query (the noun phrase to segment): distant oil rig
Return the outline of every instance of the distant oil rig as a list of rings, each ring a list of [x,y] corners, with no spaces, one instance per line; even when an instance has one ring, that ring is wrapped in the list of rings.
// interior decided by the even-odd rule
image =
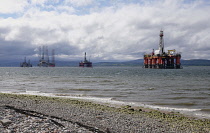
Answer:
[[[144,54],[144,68],[161,69],[181,69],[182,67],[180,61],[181,57],[181,53],[177,53],[175,49],[173,50],[168,50],[167,54],[164,50],[164,47],[163,32],[161,29],[160,34],[159,49],[154,51],[154,48],[153,51],[151,54]]]
[[[82,61],[79,63],[79,67],[92,67],[92,61],[91,63],[89,59],[89,62],[86,58],[86,51],[85,54],[84,61]]]
[[[20,63],[20,67],[32,67],[32,64],[31,64],[29,59],[27,63],[26,60],[26,56],[24,59],[24,62]]]
[[[46,46],[42,46],[44,47],[39,47],[39,61],[38,66],[41,67],[55,67],[55,53],[54,49],[52,50],[51,63],[50,61],[48,53],[48,47]]]

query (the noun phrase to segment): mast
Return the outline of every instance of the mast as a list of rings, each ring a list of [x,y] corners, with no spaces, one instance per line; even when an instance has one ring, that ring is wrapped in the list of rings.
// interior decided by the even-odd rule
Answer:
[[[41,51],[42,53],[41,46],[39,46],[39,58],[38,56],[39,60],[39,62],[40,62],[42,58],[41,55],[42,55]]]
[[[86,59],[86,51],[85,53],[84,62],[88,61]]]
[[[46,45],[46,62],[49,63],[49,58],[48,51],[48,47]]]
[[[42,60],[44,60],[45,48],[43,45],[42,52]]]
[[[55,64],[55,51],[56,50],[52,49],[52,63]]]
[[[161,29],[160,33],[160,37],[159,46],[159,53],[161,56],[164,52],[164,42],[163,38],[164,34],[163,36],[163,31]]]

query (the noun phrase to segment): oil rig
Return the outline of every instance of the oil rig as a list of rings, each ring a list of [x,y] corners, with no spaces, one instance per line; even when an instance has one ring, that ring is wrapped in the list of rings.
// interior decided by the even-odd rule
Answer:
[[[153,49],[152,53],[148,54],[144,54],[144,68],[159,69],[182,69],[182,67],[180,61],[181,57],[181,53],[177,53],[175,49],[171,50],[168,50],[168,52],[165,52],[164,49],[163,31],[161,29],[160,34],[159,48],[160,49],[156,50]]]
[[[32,67],[32,64],[31,64],[29,59],[27,63],[26,60],[26,56],[24,59],[24,62],[20,63],[20,67]]]
[[[51,63],[50,61],[49,57],[50,58],[48,54],[48,47],[46,46],[41,47],[43,48],[39,47],[39,61],[38,66],[41,67],[55,67],[55,53],[54,49],[52,50]]]
[[[84,61],[82,61],[79,63],[79,67],[92,67],[92,62],[88,61],[86,58],[86,51],[85,54]]]

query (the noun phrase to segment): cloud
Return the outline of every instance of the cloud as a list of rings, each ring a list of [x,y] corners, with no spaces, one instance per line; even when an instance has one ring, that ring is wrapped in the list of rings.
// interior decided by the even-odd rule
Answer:
[[[55,8],[58,12],[65,12],[69,14],[72,14],[76,12],[74,8],[73,7],[65,6],[59,6]]]
[[[4,14],[6,13],[10,14],[18,12],[23,12],[25,7],[29,4],[28,3],[27,0],[0,0],[0,14]]]
[[[32,5],[40,5],[44,6],[44,4],[49,0],[32,0],[30,1]]]
[[[50,2],[46,0],[35,1],[29,5],[26,4],[20,7],[29,6],[20,17],[14,18],[0,18],[0,53],[6,54],[2,51],[9,50],[8,55],[12,55],[16,53],[21,57],[21,53],[24,55],[32,56],[36,54],[35,49],[40,46],[45,45],[55,49],[58,59],[77,60],[83,57],[83,53],[86,52],[91,55],[91,59],[96,61],[103,60],[129,60],[142,58],[142,54],[146,52],[150,52],[154,49],[158,49],[159,37],[159,32],[162,28],[164,32],[165,50],[174,49],[182,53],[182,58],[186,59],[195,58],[210,58],[209,54],[210,50],[209,44],[210,40],[209,34],[210,30],[210,23],[208,23],[210,17],[208,13],[210,10],[209,5],[204,1],[192,1],[188,2],[184,1],[165,0],[145,2],[124,3],[121,1],[112,5],[109,4],[105,5],[99,9],[95,8],[96,3],[91,8],[91,6],[95,1],[92,0],[88,1],[79,1],[67,0],[63,2],[59,1]],[[88,8],[89,12],[81,14],[77,14],[80,7],[90,6]],[[76,8],[72,6],[78,6]],[[20,11],[26,8],[22,8]]]
[[[86,6],[87,6],[93,3],[93,0],[65,0],[64,3],[66,4],[70,4],[77,7]]]

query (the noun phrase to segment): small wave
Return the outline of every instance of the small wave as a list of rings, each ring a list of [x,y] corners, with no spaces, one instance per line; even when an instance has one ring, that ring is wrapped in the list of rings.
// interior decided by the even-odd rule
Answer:
[[[150,105],[146,105],[144,106],[149,108],[156,109],[164,110],[173,111],[185,111],[190,112],[195,111],[199,111],[202,109],[193,109],[185,108],[181,108],[167,107],[162,106]]]
[[[15,94],[13,93],[18,94],[22,94],[35,95],[40,95],[41,94],[40,91],[30,91],[27,90],[23,91],[18,91],[20,92],[14,91],[1,91],[1,93],[6,93]]]
[[[56,79],[61,77],[57,76],[53,76],[50,78],[56,78]]]
[[[55,94],[55,96],[71,96],[68,94]]]
[[[147,90],[155,90],[155,88],[151,87],[152,88],[147,88]]]
[[[35,79],[40,77],[34,76],[33,77],[29,77],[29,79]]]
[[[35,94],[36,92],[36,94],[41,92],[39,91],[28,91],[27,89],[26,93],[31,94]]]
[[[190,99],[207,99],[207,97],[190,97]]]
[[[188,97],[173,97],[171,98],[167,98],[170,99],[175,100],[184,99]]]
[[[185,102],[187,103],[156,103],[153,105],[171,105],[174,106],[172,105],[179,106],[193,106],[197,104],[193,103],[189,103]]]
[[[128,97],[125,95],[112,95],[114,98],[111,99],[121,98]]]
[[[177,96],[179,97],[172,97],[167,99],[171,99],[174,100],[185,99],[206,99],[208,97],[181,97]]]
[[[96,78],[99,79],[104,78],[106,77],[102,77],[98,76],[100,77],[88,77],[91,78]]]
[[[28,84],[37,84],[33,82],[31,83]]]
[[[171,95],[179,95],[186,94],[188,93],[182,92],[173,92],[175,93],[171,93]]]
[[[103,89],[100,91],[120,91],[117,89]]]
[[[205,118],[210,119],[210,117],[209,113],[197,112],[193,114],[195,115],[193,116],[197,116],[198,118],[202,118],[207,119]]]
[[[96,91],[96,89],[87,89],[79,88],[77,89],[71,89],[69,90],[78,91]]]
[[[210,112],[210,109],[201,109],[201,111],[208,112]]]
[[[115,82],[112,80],[103,80],[99,82],[109,82],[107,83],[111,82]]]

